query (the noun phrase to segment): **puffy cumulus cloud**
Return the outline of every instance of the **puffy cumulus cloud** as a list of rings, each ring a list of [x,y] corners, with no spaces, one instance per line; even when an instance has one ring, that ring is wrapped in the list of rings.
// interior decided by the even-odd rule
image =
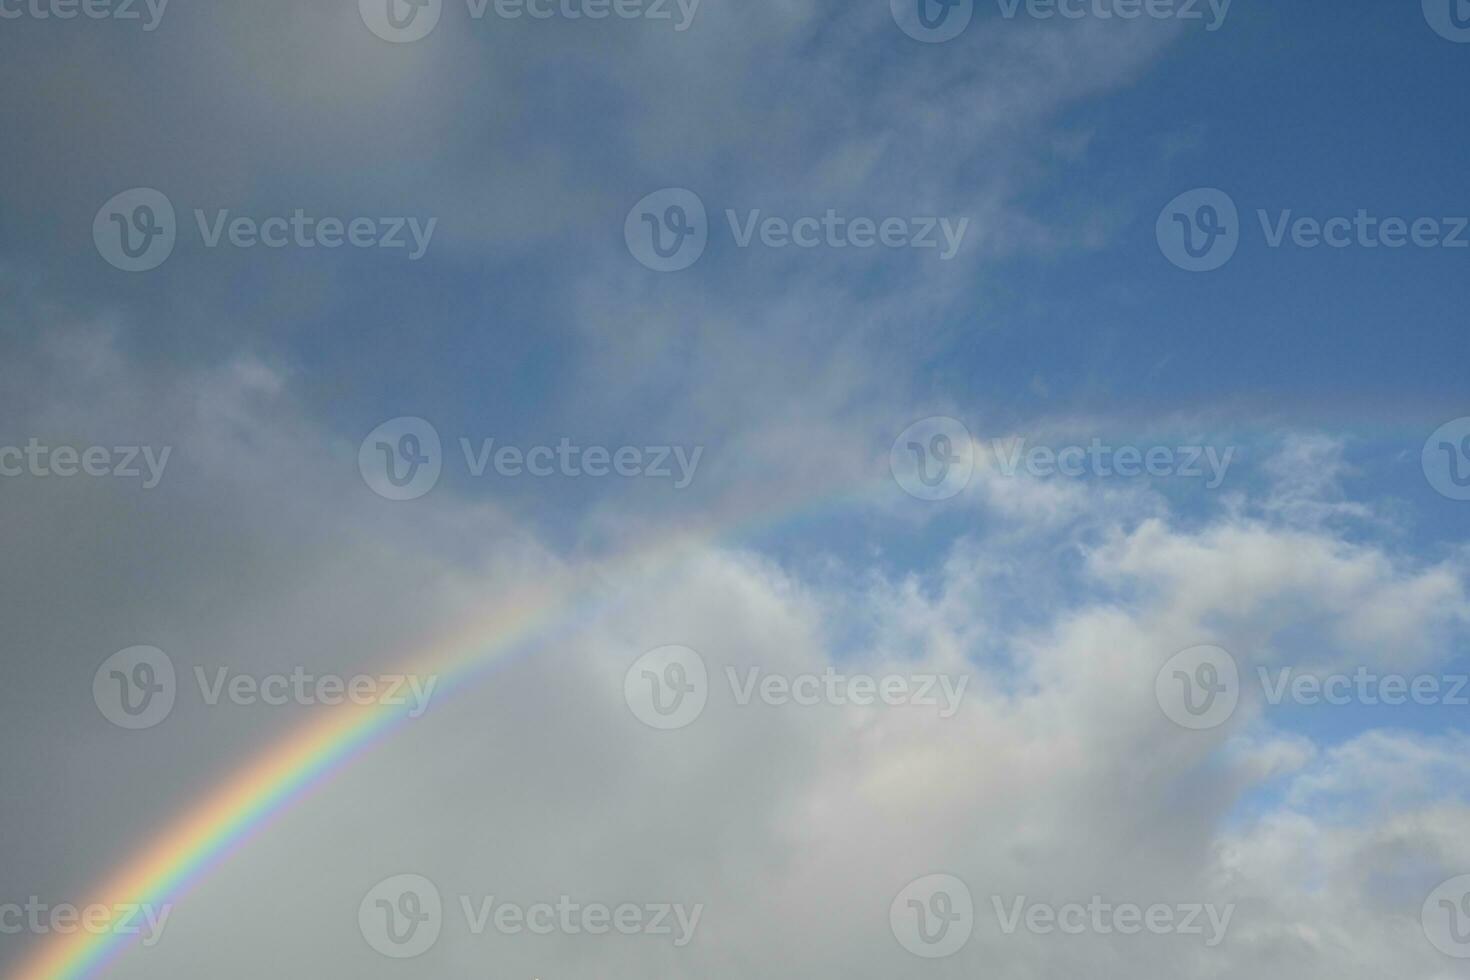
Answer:
[[[579,976],[645,973],[887,976],[915,966],[888,932],[888,903],[910,879],[940,870],[968,881],[980,906],[975,938],[938,972],[959,977],[984,969],[1037,978],[1082,969],[1121,979],[1145,968],[1193,978],[1239,974],[1372,976],[1393,964],[1431,970],[1438,961],[1417,928],[1418,902],[1463,859],[1464,811],[1392,808],[1359,822],[1323,821],[1303,802],[1253,817],[1245,831],[1225,829],[1231,812],[1267,773],[1219,749],[1223,739],[1175,730],[1152,703],[1152,676],[1161,657],[1208,632],[1204,623],[1104,610],[1078,611],[1051,639],[1027,651],[1032,687],[1013,695],[1002,672],[925,648],[840,659],[825,640],[829,600],[751,556],[711,552],[616,587],[618,608],[409,728],[291,816],[186,902],[168,943],[125,961],[122,975],[170,975],[207,949],[246,976],[270,960],[329,975],[391,976],[399,967],[367,949],[351,926],[356,902],[379,878],[408,869],[428,876],[450,904],[440,940],[421,965],[451,976],[486,970]],[[844,671],[951,671],[972,677],[962,712],[949,720],[918,706],[893,708],[738,706],[721,677],[726,668],[815,673],[834,663]],[[472,935],[458,901],[551,902],[564,894],[579,901],[704,903],[697,939],[680,951],[652,937]],[[1087,902],[1096,894],[1110,902],[1235,904],[1230,933],[1212,950],[1184,937],[1004,935],[991,901]],[[674,640],[701,651],[714,681],[706,712],[686,730],[656,733],[636,720],[622,702],[622,676],[640,651]],[[1299,749],[1289,764],[1303,793],[1317,781],[1348,778],[1361,760],[1395,768],[1398,783],[1432,792],[1454,746],[1418,745],[1419,767],[1367,737],[1314,766]],[[1385,901],[1377,887],[1407,854],[1423,865],[1416,885]],[[908,610],[927,625],[934,608]]]
[[[1151,519],[1120,533],[1089,556],[1097,575],[1124,577],[1168,597],[1171,606],[1185,616],[1251,618],[1253,646],[1269,652],[1278,642],[1295,646],[1266,656],[1308,666],[1371,663],[1416,666],[1445,657],[1445,639],[1464,626],[1470,614],[1464,591],[1464,568],[1457,562],[1409,567],[1389,553],[1323,533],[1253,521],[1235,521],[1214,525],[1198,533],[1180,534],[1163,520]],[[1288,632],[1305,624],[1315,627],[1306,646]]]
[[[239,359],[147,389],[105,341],[83,338],[35,361],[86,414],[33,410],[15,431],[146,431],[177,446],[176,469],[153,497],[96,487],[127,521],[114,521],[77,487],[13,484],[65,563],[12,524],[35,584],[12,566],[6,619],[14,636],[38,639],[63,613],[47,594],[67,595],[68,639],[30,649],[21,666],[62,710],[20,744],[65,765],[79,783],[116,789],[108,812],[73,816],[91,868],[105,865],[158,830],[159,799],[180,806],[308,716],[253,708],[182,709],[161,727],[119,739],[86,703],[91,669],[112,648],[157,638],[185,665],[378,667],[431,642],[447,621],[479,616],[487,654],[502,636],[499,605],[528,582],[551,582],[558,610],[528,644],[487,659],[485,670],[337,772],[178,901],[162,943],[123,955],[115,976],[190,976],[203,961],[224,978],[288,969],[301,975],[396,977],[406,966],[374,952],[357,928],[358,903],[379,880],[408,871],[432,879],[445,903],[440,939],[411,968],[440,975],[621,976],[1001,975],[1360,977],[1451,974],[1418,925],[1420,904],[1438,882],[1469,869],[1459,739],[1373,731],[1336,745],[1286,730],[1257,702],[1207,732],[1179,729],[1156,703],[1154,677],[1176,651],[1219,642],[1248,667],[1297,654],[1282,638],[1300,624],[1378,664],[1399,664],[1398,647],[1371,647],[1378,609],[1412,598],[1425,621],[1453,624],[1464,615],[1459,568],[1427,568],[1372,544],[1225,512],[1193,527],[1165,511],[1140,518],[1101,494],[1081,500],[1085,523],[1008,520],[1005,534],[960,536],[922,572],[891,578],[865,568],[802,573],[733,543],[646,550],[634,558],[555,557],[489,506],[463,501],[450,487],[407,505],[386,505],[360,486],[354,451],[300,418],[288,370]],[[557,902],[703,905],[692,942],[676,948],[670,936],[475,934],[461,904]],[[1218,946],[1197,935],[1041,934],[1001,927],[1017,901],[1084,905],[1102,903],[1235,906]],[[765,675],[942,675],[966,686],[952,717],[930,705],[739,703],[750,670]],[[967,881],[977,912],[972,939],[949,960],[916,961],[889,932],[889,904],[911,880],[940,871]],[[708,705],[687,728],[658,732],[625,703],[624,677],[643,652],[671,643],[698,650],[709,672]],[[151,543],[152,586],[124,586],[137,546],[112,551],[90,539],[124,523]],[[79,874],[48,875],[40,860],[9,856],[4,879],[84,889]],[[34,838],[55,804],[20,796],[9,825]],[[136,399],[86,401],[97,390],[149,392]],[[46,771],[20,765],[20,785],[40,786]],[[1045,584],[1071,561],[1067,589]],[[1448,657],[1443,647],[1417,651],[1425,664]],[[40,857],[59,865],[63,854],[43,842]],[[82,812],[84,793],[60,791]]]
[[[1391,975],[1446,977],[1459,975],[1457,965],[1426,944],[1419,913],[1426,898],[1444,880],[1464,874],[1470,854],[1465,842],[1470,811],[1458,797],[1464,778],[1464,736],[1429,738],[1371,731],[1329,751],[1287,783],[1286,803],[1244,828],[1221,836],[1216,853],[1222,885],[1240,898],[1237,962],[1242,970],[1266,976],[1309,977]]]
[[[1404,806],[1407,802],[1433,803],[1441,799],[1452,804],[1463,796],[1467,772],[1466,737],[1458,732],[1435,737],[1422,737],[1394,731],[1372,731],[1325,752],[1317,767],[1293,780],[1289,799],[1294,806],[1335,815],[1338,820],[1348,820],[1365,809],[1382,811]]]

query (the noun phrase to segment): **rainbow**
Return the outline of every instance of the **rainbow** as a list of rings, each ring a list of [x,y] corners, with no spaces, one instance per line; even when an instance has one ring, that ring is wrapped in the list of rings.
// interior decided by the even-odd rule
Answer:
[[[160,904],[177,899],[278,817],[328,779],[408,716],[404,707],[348,704],[330,709],[276,743],[182,815],[95,890],[97,904],[150,903]],[[449,642],[412,661],[408,670],[439,675],[442,681],[463,686],[473,668],[513,650],[549,620],[558,606],[551,595],[520,595],[508,611],[475,631],[491,630],[495,638],[488,643]],[[80,978],[93,975],[129,945],[125,935],[79,932],[55,935],[20,966],[17,978]]]
[[[330,708],[256,757],[170,824],[139,852],[93,890],[91,903],[103,905],[174,903],[287,810],[319,788],[408,717],[406,706],[346,705]],[[601,607],[591,604],[591,589],[635,570],[671,568],[679,559],[731,533],[800,515],[817,505],[857,498],[864,490],[860,488],[832,497],[804,501],[795,508],[767,503],[756,510],[768,520],[730,519],[708,528],[671,535],[657,544],[634,549],[569,581],[527,587],[503,600],[493,615],[395,668],[401,672],[438,677],[440,696],[466,686],[517,655],[542,647],[552,635],[550,627],[559,625],[569,630]],[[19,980],[78,980],[95,975],[128,947],[130,937],[112,932],[52,934],[19,964]],[[582,616],[565,615],[576,604],[582,605]]]
[[[280,816],[314,791],[408,717],[406,707],[344,705],[330,709],[270,747],[164,829],[146,847],[93,890],[95,904],[174,902]],[[881,478],[820,495],[793,499],[780,490],[754,507],[746,500],[740,511],[701,529],[672,534],[658,544],[634,549],[576,581],[525,589],[507,598],[488,619],[400,665],[402,672],[438,676],[440,696],[464,687],[517,655],[539,648],[551,637],[548,627],[559,623],[569,628],[592,614],[589,585],[610,581],[650,561],[653,567],[668,567],[700,547],[729,536],[796,519],[826,507],[871,500],[872,489],[888,484],[887,473]],[[23,961],[16,976],[24,980],[77,980],[94,975],[130,944],[121,935],[83,933],[53,934]],[[584,603],[583,616],[572,618],[564,614],[576,603]]]

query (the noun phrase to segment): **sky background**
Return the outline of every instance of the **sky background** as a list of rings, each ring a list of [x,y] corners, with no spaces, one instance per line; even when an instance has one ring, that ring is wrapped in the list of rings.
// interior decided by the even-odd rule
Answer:
[[[350,0],[169,3],[159,22],[46,18],[1,1],[0,132],[0,446],[171,446],[163,480],[0,475],[0,767],[0,902],[144,901],[97,894],[103,879],[212,789],[326,708],[203,703],[192,671],[384,673],[468,629],[491,666],[341,766],[180,896],[160,944],[122,950],[105,975],[123,977],[752,976],[1453,978],[1470,970],[1427,938],[1420,907],[1440,883],[1470,873],[1466,706],[1264,705],[1256,669],[1447,676],[1470,673],[1470,508],[1422,458],[1431,433],[1470,414],[1469,248],[1270,248],[1257,216],[1453,218],[1470,215],[1469,47],[1432,28],[1436,0],[1234,1],[1223,22],[1005,17],[997,0],[976,0],[968,29],[944,44],[909,37],[882,0],[703,0],[686,31],[665,20],[474,19],[454,0],[422,41],[385,42]],[[357,928],[357,905],[379,881],[407,872],[431,878],[445,897],[703,903],[698,938],[470,935],[451,908],[435,947],[412,961],[380,956]],[[1236,904],[1228,938],[1210,950],[1190,937],[1002,934],[990,898],[1085,902],[1096,893],[1115,901]],[[726,666],[788,674],[836,669],[969,678],[962,709],[950,719],[919,706],[736,706],[722,685]],[[205,247],[194,211],[436,220],[428,250]],[[960,250],[737,247],[724,214],[969,219]],[[458,440],[518,446],[702,447],[692,480],[472,475]],[[1006,475],[992,439],[1036,445],[1232,449],[1224,478]],[[686,729],[655,732],[625,702],[623,678],[644,653],[676,643],[697,651],[711,669],[710,706]],[[165,650],[180,672],[178,704],[156,728],[121,731],[98,710],[91,679],[108,656],[139,644]],[[965,880],[976,901],[974,936],[947,959],[911,956],[888,923],[889,904],[910,882],[940,872]],[[158,269],[130,274],[108,263],[92,233],[103,204],[137,186],[160,190],[178,212],[178,244]],[[1203,732],[1174,724],[1154,687],[1174,655],[1205,643],[1228,650],[1244,678],[1238,710]],[[688,270],[645,268],[623,238],[630,208],[666,187],[692,190],[708,209],[709,246]],[[1237,252],[1217,271],[1190,273],[1172,263],[1155,230],[1166,204],[1197,187],[1222,189],[1239,209]],[[442,476],[417,500],[385,500],[358,466],[368,433],[401,417],[427,419],[442,441]],[[920,500],[889,452],[911,424],[940,416],[962,422],[972,477],[943,500]],[[527,587],[555,596],[554,611],[526,642],[505,648],[503,620]],[[0,971],[11,974],[57,936],[0,934]]]

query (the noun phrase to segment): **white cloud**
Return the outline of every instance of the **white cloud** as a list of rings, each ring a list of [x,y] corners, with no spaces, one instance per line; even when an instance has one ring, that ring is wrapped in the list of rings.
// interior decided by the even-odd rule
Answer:
[[[392,508],[360,491],[349,446],[326,456],[292,407],[288,373],[239,361],[154,393],[150,406],[114,405],[110,424],[149,426],[179,444],[178,482],[162,496],[174,527],[216,510],[210,538],[162,536],[187,588],[165,597],[126,599],[135,629],[152,608],[177,655],[264,666],[308,652],[316,664],[376,664],[533,577],[584,585],[543,641],[395,733],[254,839],[180,902],[163,943],[123,957],[117,976],[184,976],[206,957],[219,977],[254,977],[284,962],[303,975],[400,976],[402,965],[378,956],[356,933],[356,903],[377,880],[409,870],[436,881],[452,915],[421,967],[437,974],[788,976],[895,976],[918,967],[888,932],[888,902],[912,879],[942,870],[969,882],[981,914],[973,939],[937,975],[1235,976],[1352,978],[1443,969],[1416,923],[1426,890],[1466,866],[1466,809],[1444,787],[1463,781],[1459,741],[1370,732],[1337,747],[1274,731],[1254,704],[1217,732],[1182,731],[1154,703],[1153,675],[1172,653],[1199,642],[1225,643],[1245,664],[1288,653],[1265,642],[1293,624],[1355,632],[1360,656],[1380,615],[1335,622],[1412,597],[1422,618],[1450,622],[1463,613],[1457,576],[1333,534],[1223,516],[1199,528],[1112,511],[1108,495],[1083,498],[1086,521],[1061,529],[1044,515],[1000,535],[963,537],[920,579],[841,569],[806,579],[759,556],[712,544],[667,565],[643,560],[614,571],[551,556],[490,511],[447,492]],[[126,756],[75,746],[126,773],[140,799],[154,800],[188,772],[180,804],[281,734],[281,721],[191,711],[130,742]],[[970,675],[962,711],[949,720],[926,708],[738,706],[722,682],[726,666],[794,673],[828,668]],[[703,903],[697,939],[681,951],[650,937],[469,935],[457,896],[529,903],[566,894],[579,901]],[[1096,894],[1111,902],[1236,904],[1228,938],[1213,950],[1188,937],[1003,935],[991,900],[1088,901]],[[716,681],[705,714],[686,730],[659,733],[641,724],[623,702],[622,674],[642,652],[671,642],[698,649]],[[109,390],[127,391],[131,368],[101,347],[84,347],[82,390],[107,376]],[[1037,585],[1055,565],[1058,535],[1079,558],[1068,587]],[[86,626],[81,668],[108,652],[106,622]],[[86,504],[60,493],[46,526],[66,527]],[[119,853],[158,829],[124,816]],[[229,557],[264,534],[258,574]],[[1047,597],[1017,623],[1011,601],[1036,589]],[[82,816],[90,838],[117,816]],[[35,610],[11,607],[24,636]],[[1398,649],[1378,647],[1375,663],[1395,664]]]

